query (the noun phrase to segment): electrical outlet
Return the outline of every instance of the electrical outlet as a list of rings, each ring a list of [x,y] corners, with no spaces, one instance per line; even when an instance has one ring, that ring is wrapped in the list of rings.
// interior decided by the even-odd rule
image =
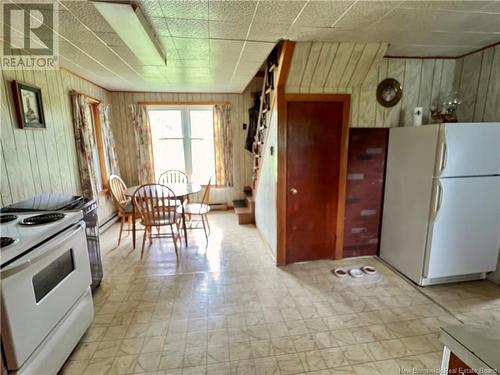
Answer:
[[[270,146],[270,155],[272,156],[274,153],[274,146]]]
[[[245,123],[243,123],[243,130],[246,130],[247,128],[247,124]]]

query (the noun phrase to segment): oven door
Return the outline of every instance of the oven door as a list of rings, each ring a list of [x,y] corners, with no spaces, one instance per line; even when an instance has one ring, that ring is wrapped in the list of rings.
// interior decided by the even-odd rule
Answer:
[[[34,351],[41,342],[67,313],[89,286],[91,282],[90,270],[85,233],[85,224],[81,222],[76,224],[6,267],[0,273],[2,285],[1,306],[2,341],[7,363],[7,367],[11,370],[18,369]]]

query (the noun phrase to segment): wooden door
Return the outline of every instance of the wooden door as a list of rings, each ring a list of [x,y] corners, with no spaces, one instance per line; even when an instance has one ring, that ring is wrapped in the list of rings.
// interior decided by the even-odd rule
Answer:
[[[343,130],[344,103],[340,101],[329,102],[325,101],[288,101],[287,106],[287,169],[286,229],[286,263],[318,259],[333,258],[335,253],[338,208],[340,167]]]

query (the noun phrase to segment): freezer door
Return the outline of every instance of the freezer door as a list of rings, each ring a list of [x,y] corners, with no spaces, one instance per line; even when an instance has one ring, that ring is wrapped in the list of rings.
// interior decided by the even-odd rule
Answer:
[[[437,278],[493,271],[497,266],[500,242],[500,176],[493,177],[478,177],[435,179],[433,201],[426,257],[425,277],[430,278]]]
[[[452,177],[473,176],[500,175],[500,123],[453,123],[451,124],[442,124],[440,128],[435,176],[438,177]]]

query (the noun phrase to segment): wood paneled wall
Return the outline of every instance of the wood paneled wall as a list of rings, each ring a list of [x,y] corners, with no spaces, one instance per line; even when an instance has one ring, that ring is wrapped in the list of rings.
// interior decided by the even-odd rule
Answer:
[[[231,117],[233,141],[234,181],[234,188],[217,188],[211,189],[210,203],[225,203],[232,204],[232,199],[243,198],[243,187],[251,184],[252,172],[252,154],[244,149],[247,130],[243,130],[243,123],[248,124],[248,110],[253,104],[252,93],[261,90],[262,79],[254,79],[249,85],[243,94],[177,93],[145,93],[123,92],[109,92],[112,111],[112,128],[114,133],[121,170],[125,182],[130,185],[137,184],[137,165],[135,151],[135,138],[128,106],[138,102],[167,102],[171,103],[200,102],[228,102],[231,106]]]
[[[69,91],[73,89],[108,103],[108,92],[64,70],[52,71],[12,71],[4,70],[1,76],[1,173],[1,206],[7,205],[43,193],[62,193],[81,194],[78,166],[77,162]],[[23,130],[18,128],[11,86],[12,79],[34,85],[41,88],[47,129]],[[114,208],[106,197],[101,197],[99,207],[99,216],[102,223],[114,213]]]
[[[486,122],[500,120],[500,45],[498,45],[459,59],[458,58],[455,74],[455,86],[459,91],[463,97],[464,101],[457,111],[459,121]]]
[[[343,42],[339,43],[325,42],[300,42],[295,45],[290,71],[285,89],[287,93],[345,93],[348,88],[360,86],[368,80],[373,79],[378,67],[387,49],[388,43],[361,43]]]
[[[424,123],[430,122],[430,108],[432,104],[439,104],[453,89],[455,69],[455,59],[425,59],[383,58],[387,45],[383,43],[361,44],[357,43],[307,42],[297,42],[295,48],[290,74],[286,89],[288,93],[351,93],[350,127],[392,127],[412,125],[412,113],[414,108],[419,106],[424,107]],[[394,107],[386,108],[378,104],[376,97],[376,85],[385,78],[396,78],[403,87],[403,95],[401,101]]]

